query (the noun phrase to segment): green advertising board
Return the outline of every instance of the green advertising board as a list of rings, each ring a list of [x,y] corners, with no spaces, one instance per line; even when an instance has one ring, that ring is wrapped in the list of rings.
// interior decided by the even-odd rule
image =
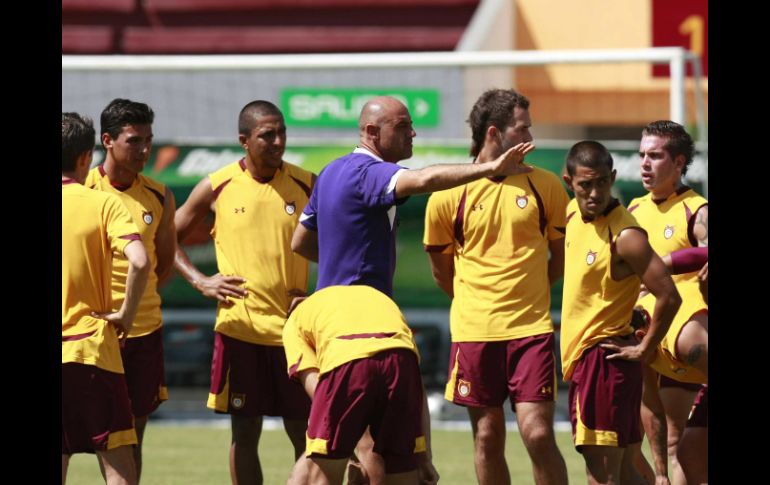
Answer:
[[[397,262],[394,285],[394,298],[401,307],[432,307],[447,308],[450,300],[438,289],[433,281],[427,255],[423,251],[422,238],[424,223],[424,212],[428,195],[412,196],[398,211],[400,222],[397,239]],[[208,174],[243,157],[243,149],[237,145],[165,145],[158,143],[153,148],[145,174],[169,186],[174,193],[178,206],[184,203],[195,184]],[[628,148],[611,150],[618,174],[614,188],[616,196],[626,205],[632,198],[645,194],[640,181],[637,149]],[[341,144],[322,145],[293,145],[285,151],[284,159],[317,174],[331,161],[350,152],[354,147]],[[467,163],[471,161],[465,145],[458,144],[437,146],[415,145],[413,158],[399,164],[409,168],[418,168],[439,163]],[[173,307],[214,306],[214,302],[204,298],[180,277],[176,276],[161,290],[164,306]],[[541,145],[526,158],[529,163],[560,174],[569,144],[546,146]],[[217,273],[213,243],[205,242],[201,244],[187,246],[186,250],[192,261],[206,274]],[[689,183],[695,190],[701,191],[706,172],[704,161],[697,159],[688,171]],[[552,290],[552,307],[561,308],[561,284]],[[311,290],[315,284],[315,265],[312,265]],[[95,164],[103,158],[102,152],[95,152]],[[207,239],[204,231],[197,239],[203,241]]]
[[[386,95],[394,97],[404,103],[410,111],[414,127],[436,127],[440,122],[440,95],[438,89],[382,88],[286,88],[280,92],[280,107],[285,116],[287,127],[325,127],[344,128],[357,127],[359,115],[364,104],[373,97]]]

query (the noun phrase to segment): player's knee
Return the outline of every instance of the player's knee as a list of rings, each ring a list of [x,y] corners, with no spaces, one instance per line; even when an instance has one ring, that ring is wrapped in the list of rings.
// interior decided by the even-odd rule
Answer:
[[[479,426],[475,439],[476,452],[486,456],[494,456],[504,454],[505,438],[505,428],[500,429],[496,426]]]
[[[258,419],[242,418],[238,419],[234,419],[232,423],[232,439],[234,443],[241,445],[257,444],[261,433],[261,424]]]
[[[547,428],[543,426],[537,426],[529,430],[526,434],[522,433],[523,440],[528,450],[531,455],[542,455],[555,447],[555,440],[552,432]]]

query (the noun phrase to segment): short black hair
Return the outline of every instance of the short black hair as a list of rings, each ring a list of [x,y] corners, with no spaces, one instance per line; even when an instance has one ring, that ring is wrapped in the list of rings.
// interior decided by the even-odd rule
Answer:
[[[101,114],[100,123],[100,135],[107,133],[114,139],[119,136],[124,126],[131,124],[136,125],[151,125],[154,120],[154,112],[147,104],[120,98],[115,98],[104,109]]]
[[[593,168],[605,167],[612,171],[613,167],[613,160],[611,155],[605,146],[598,142],[591,140],[584,140],[573,145],[570,149],[566,157],[566,168],[569,176],[575,176],[577,165]]]
[[[474,105],[467,121],[470,125],[472,132],[472,142],[470,153],[474,157],[478,155],[484,143],[486,132],[489,126],[494,126],[502,131],[508,125],[513,115],[514,108],[529,109],[530,101],[524,96],[511,89],[489,89],[481,95]]]
[[[664,147],[673,159],[683,154],[685,158],[685,163],[682,170],[682,175],[685,175],[694,158],[695,151],[695,147],[693,139],[686,131],[683,126],[675,122],[668,120],[659,120],[650,123],[643,128],[642,136],[658,136],[667,140]]]
[[[275,115],[283,118],[283,114],[277,106],[270,102],[265,100],[256,100],[249,103],[243,107],[239,114],[238,125],[239,134],[249,137],[256,126],[256,119],[262,116],[269,115]]]
[[[74,112],[62,112],[62,172],[71,172],[75,170],[78,158],[87,152],[93,150],[95,143],[95,130],[91,119]]]
[[[632,316],[630,324],[634,330],[643,329],[649,325],[648,316],[646,311],[640,307],[637,307],[632,310]]]

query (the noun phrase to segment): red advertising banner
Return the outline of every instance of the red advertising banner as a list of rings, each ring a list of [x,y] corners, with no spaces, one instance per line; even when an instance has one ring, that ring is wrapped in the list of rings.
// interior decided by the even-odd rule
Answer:
[[[675,47],[680,46],[692,51],[700,56],[703,68],[703,76],[708,77],[708,0],[652,0],[652,47]],[[653,77],[670,77],[670,70],[668,65],[653,65]],[[687,66],[687,76],[693,75],[691,66]]]

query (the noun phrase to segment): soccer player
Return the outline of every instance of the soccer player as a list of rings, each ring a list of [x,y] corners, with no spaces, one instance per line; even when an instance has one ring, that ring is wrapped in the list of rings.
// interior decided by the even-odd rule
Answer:
[[[263,478],[258,452],[263,416],[282,416],[286,431],[293,445],[296,459],[303,453],[310,401],[300,385],[288,379],[281,337],[288,311],[295,296],[306,294],[309,262],[291,251],[290,242],[300,214],[308,200],[316,176],[282,159],[286,145],[286,128],[283,115],[275,105],[259,99],[244,106],[238,117],[239,141],[246,153],[243,158],[212,173],[199,182],[177,212],[175,220],[180,244],[211,212],[215,212],[215,224],[211,233],[215,243],[218,273],[210,277],[203,274],[192,264],[182,250],[178,248],[175,266],[188,282],[206,296],[218,300],[211,384],[208,405],[217,412],[231,414],[232,442],[230,453],[231,482],[241,484],[262,484]]]
[[[694,367],[676,360],[659,344],[651,362],[644,366],[644,385],[641,412],[642,423],[650,445],[656,470],[663,469],[669,457],[667,423],[670,419],[664,402],[661,397],[664,389],[670,390],[673,386],[665,387],[660,386],[661,379],[665,377],[677,383],[691,385],[697,391],[695,402],[681,424],[681,436],[678,436],[678,446],[673,450],[680,466],[679,472],[684,476],[674,478],[682,483],[708,483],[708,430],[707,377]],[[649,329],[650,316],[642,307],[636,307],[632,324],[636,338],[641,341]],[[637,466],[645,466],[640,449],[636,460]],[[670,261],[671,255],[662,258],[663,262]]]
[[[585,460],[589,483],[616,484],[641,477],[621,478],[621,470],[634,470],[623,462],[633,460],[634,453],[626,448],[638,449],[641,444],[640,410],[642,395],[642,363],[651,358],[659,342],[663,339],[682,301],[664,264],[648,243],[646,234],[631,215],[610,194],[616,174],[610,152],[596,141],[580,141],[567,153],[565,181],[576,195],[567,208],[564,286],[561,334],[562,369],[565,380],[570,381],[569,398],[574,444]],[[631,325],[632,313],[642,282],[656,298],[649,330],[641,342],[635,342]],[[659,469],[655,471],[665,480],[668,469]]]
[[[416,136],[408,108],[395,98],[384,96],[373,98],[364,105],[359,120],[360,145],[352,153],[331,162],[321,173],[308,205],[304,209],[292,241],[292,249],[308,259],[319,263],[317,289],[332,285],[364,284],[373,287],[392,297],[395,266],[395,235],[397,224],[396,206],[405,203],[407,196],[450,188],[487,176],[510,175],[528,170],[520,164],[524,156],[535,147],[527,141],[512,147],[498,158],[487,163],[451,165],[436,165],[417,170],[407,170],[396,163],[412,157],[412,140]],[[365,437],[359,448],[359,456],[365,468],[368,464],[372,440]],[[428,451],[430,455],[430,443],[428,437]],[[427,422],[427,399],[425,401]]]
[[[317,289],[332,285],[367,284],[391,296],[395,261],[396,206],[404,203],[410,195],[433,192],[453,187],[487,176],[509,175],[529,170],[521,166],[524,155],[535,148],[530,142],[519,143],[489,163],[429,166],[418,170],[407,170],[396,163],[412,157],[412,140],[416,136],[409,111],[401,102],[391,97],[378,97],[371,100],[363,107],[359,122],[360,145],[352,153],[331,162],[321,173],[308,205],[304,209],[292,241],[292,249],[308,259],[319,263]]]
[[[708,246],[708,201],[683,183],[682,179],[692,162],[695,150],[693,140],[681,125],[667,120],[660,120],[648,124],[643,130],[639,152],[642,184],[649,194],[631,201],[628,209],[648,234],[651,246],[661,256],[680,249]],[[678,368],[694,367],[707,381],[708,369],[708,306],[701,293],[700,280],[695,272],[673,276],[683,303],[662,343],[664,352]],[[666,411],[668,435],[668,453],[672,463],[674,485],[686,484],[684,475],[676,456],[679,441],[694,399],[701,385],[673,378],[662,372],[660,379],[660,395]],[[650,314],[655,303],[654,295],[644,295],[638,303]]]
[[[150,271],[148,257],[132,218],[117,196],[87,189],[83,185],[91,162],[95,132],[91,120],[74,113],[62,113],[62,472],[62,484],[65,483],[70,456],[74,453],[96,453],[108,484],[134,484],[138,482],[132,448],[137,441],[119,346],[130,332]],[[128,263],[125,279],[125,296],[116,312],[111,290],[113,253],[124,254]]]
[[[176,245],[174,222],[175,203],[173,193],[164,185],[141,173],[149,158],[152,144],[154,113],[147,104],[119,98],[111,101],[101,113],[101,141],[106,153],[105,162],[89,172],[85,182],[86,187],[116,195],[128,209],[139,231],[150,261],[151,271],[134,323],[121,352],[138,442],[134,450],[138,481],[141,477],[143,436],[149,416],[168,396],[165,380],[163,351],[161,301],[157,288],[171,273]],[[119,305],[125,296],[125,281],[129,262],[118,254],[113,263],[113,300]]]
[[[550,288],[563,274],[565,213],[569,198],[558,177],[549,171],[533,167],[528,172],[506,177],[484,178],[431,196],[426,209],[424,245],[429,255],[435,281],[452,299],[450,318],[452,341],[445,399],[467,407],[473,430],[476,473],[480,484],[511,483],[505,456],[506,427],[503,404],[507,396],[516,415],[522,439],[532,461],[535,484],[567,484],[567,469],[553,434],[556,382],[553,326],[550,315]],[[529,99],[512,90],[493,89],[486,92],[476,101],[469,118],[473,141],[471,151],[476,163],[484,163],[496,158],[511,146],[532,141]]]
[[[360,437],[369,426],[374,442],[371,464],[367,468],[371,484],[419,484],[419,467],[429,466],[425,455],[426,445],[422,421],[422,385],[418,362],[419,356],[412,334],[397,305],[383,293],[368,286],[354,285],[350,286],[331,286],[318,291],[297,306],[284,327],[283,338],[290,376],[300,380],[313,401],[307,432],[307,457],[320,467],[323,477],[314,483],[342,484],[346,463]]]

